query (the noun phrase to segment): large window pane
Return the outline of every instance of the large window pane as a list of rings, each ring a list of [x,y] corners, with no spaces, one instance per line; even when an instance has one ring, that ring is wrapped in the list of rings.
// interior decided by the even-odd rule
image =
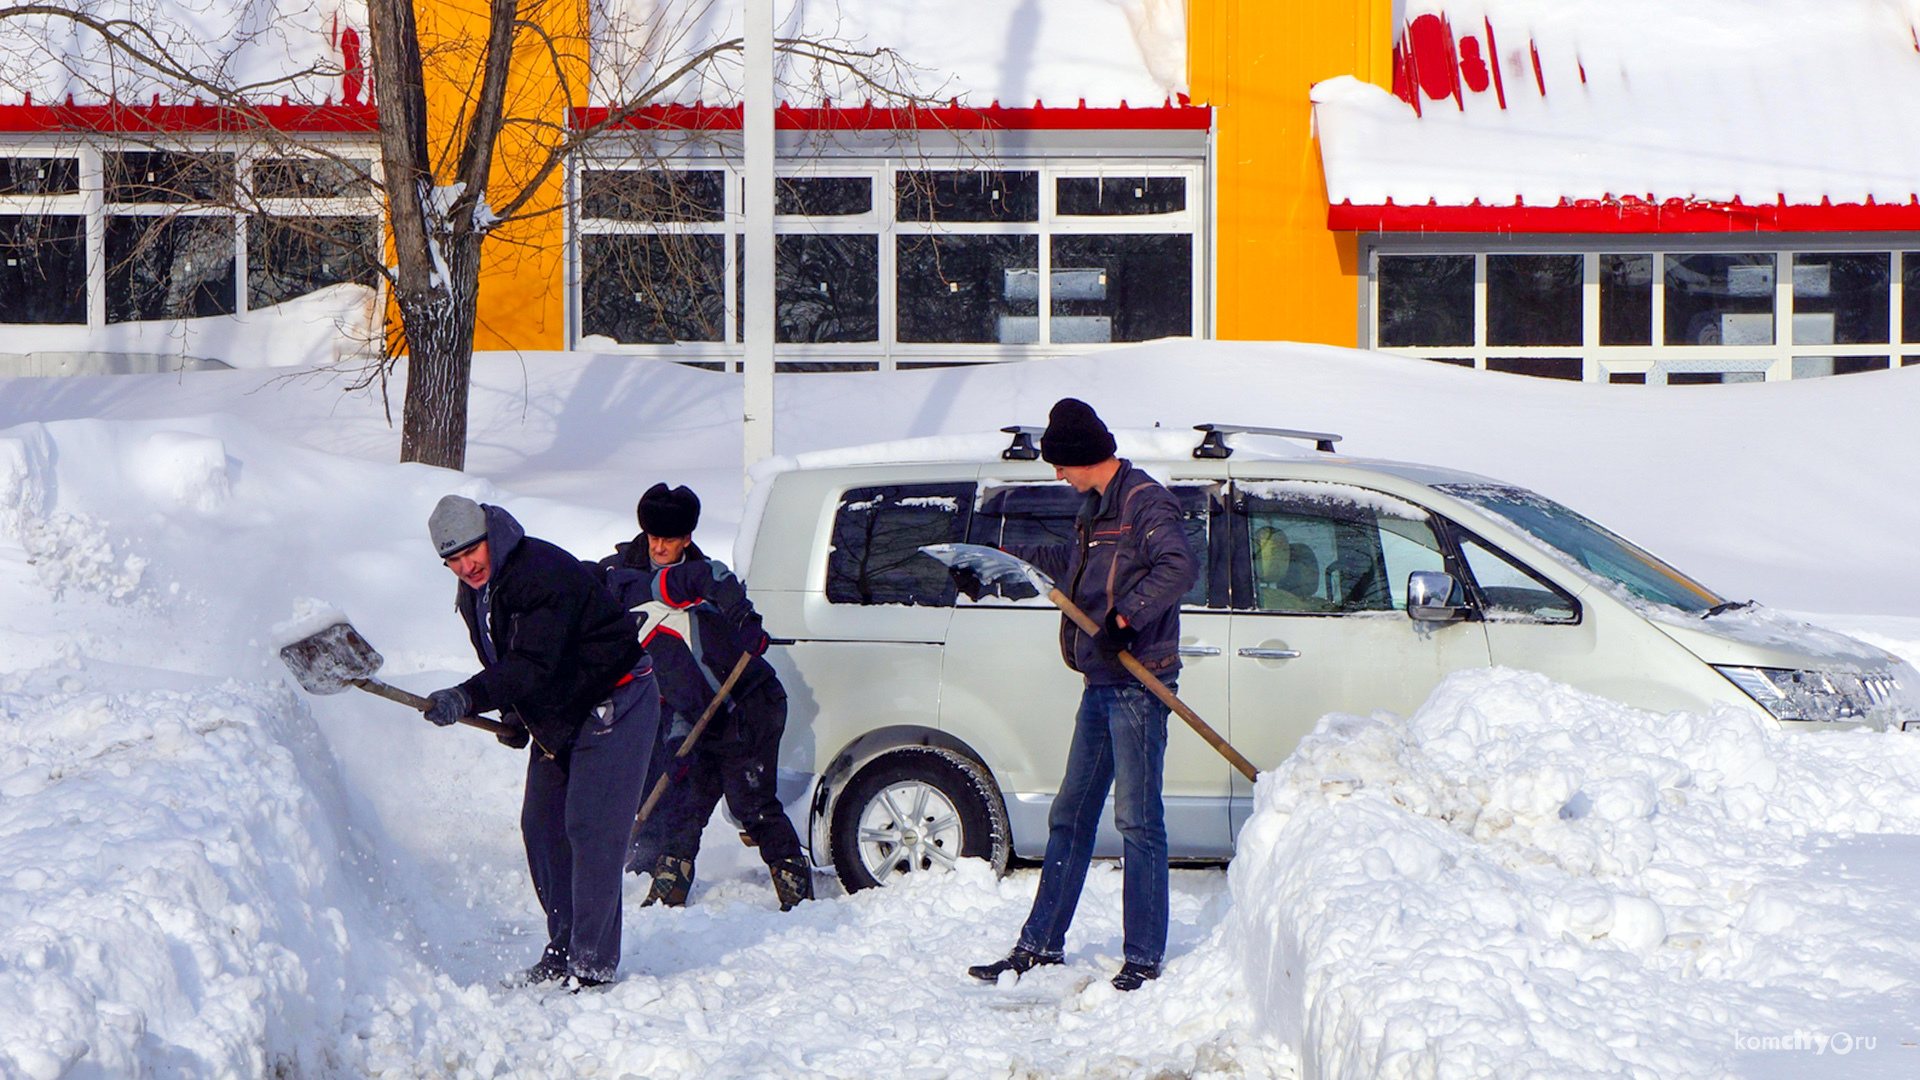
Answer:
[[[114,216],[106,224],[107,317],[110,322],[185,318],[232,314],[237,310],[233,219],[227,217],[185,216],[172,217]]]
[[[1920,252],[1905,252],[1902,257],[1902,287],[1903,291],[1902,340],[1906,342],[1920,342]]]
[[[1602,254],[1600,258],[1600,345],[1652,345],[1652,320],[1653,256],[1649,254]]]
[[[878,237],[874,235],[781,235],[776,238],[777,341],[784,342],[869,342],[878,341]]]
[[[1667,345],[1770,345],[1774,343],[1775,260],[1772,254],[1698,254],[1665,256],[1665,340]]]
[[[335,284],[350,283],[374,286],[381,250],[379,222],[370,218],[273,218],[258,216],[250,220],[248,231],[248,308],[268,307]]]
[[[258,161],[252,168],[251,178],[254,195],[259,198],[324,198],[363,197],[371,193],[372,161],[363,159],[282,158]]]
[[[1240,483],[1246,517],[1249,567],[1255,608],[1266,611],[1332,613],[1392,610],[1394,603],[1381,520],[1396,517],[1393,530],[1396,569],[1403,569],[1414,560],[1403,557],[1406,540],[1435,553],[1439,547],[1420,513],[1383,512],[1381,497],[1329,484],[1293,482]]]
[[[897,238],[897,339],[904,343],[1033,343],[1038,339],[1037,236],[977,235]]]
[[[649,170],[586,170],[581,173],[581,213],[588,218],[654,222],[717,222],[724,219],[725,172],[717,170],[685,171]]]
[[[1063,215],[1112,216],[1123,215],[1150,215],[1176,213],[1186,209],[1186,183],[1183,177],[1067,177],[1056,180],[1056,213]]]
[[[160,203],[223,202],[230,196],[234,175],[234,156],[227,153],[197,153],[166,151],[133,151],[103,154],[105,201],[116,203]]]
[[[1474,256],[1466,255],[1408,256],[1378,256],[1379,346],[1390,347],[1470,346],[1474,344]]]
[[[832,216],[865,215],[872,209],[872,180],[865,177],[794,178],[783,177],[776,180],[776,215]]]
[[[677,341],[721,341],[724,334],[724,238],[719,234],[634,236],[588,235],[581,239],[582,282],[582,329],[585,334],[604,336],[622,343],[668,344]]]
[[[1793,256],[1793,294],[1792,340],[1794,345],[1883,344],[1889,341],[1891,257],[1885,252],[1850,254],[1824,253],[1800,253]]]
[[[86,322],[86,287],[87,279],[83,216],[0,216],[0,324],[77,324]]]
[[[0,196],[43,195],[67,194],[79,192],[78,162],[72,158],[25,157],[14,158],[0,157]]]
[[[1584,362],[1578,358],[1570,357],[1489,357],[1486,362],[1487,370],[1537,377],[1579,381],[1584,378]]]
[[[1192,237],[1186,234],[1138,234],[1134,235],[1062,236],[1052,237],[1052,340],[1056,343],[1127,342],[1192,335]],[[1037,272],[1030,280],[1037,284]]]
[[[1579,255],[1487,255],[1488,314],[1487,343],[1496,346],[1577,346],[1582,344],[1582,315],[1583,257]]]
[[[924,171],[902,171],[897,174],[897,220],[905,221],[980,222],[1030,222],[1038,220],[1039,173],[1028,171],[998,171],[984,170],[950,171],[928,170]]]

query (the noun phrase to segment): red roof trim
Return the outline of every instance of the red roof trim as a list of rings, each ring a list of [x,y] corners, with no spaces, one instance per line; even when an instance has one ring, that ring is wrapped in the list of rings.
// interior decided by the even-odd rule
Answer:
[[[782,105],[775,110],[775,127],[782,130],[1211,130],[1211,108],[1186,104],[1182,103],[1143,108],[1101,107],[1049,108],[1039,103],[1030,108],[989,107],[888,108],[871,106],[805,108]],[[657,105],[640,111],[617,126],[630,129],[716,131],[741,128],[741,106]],[[604,107],[574,108],[571,119],[576,128],[603,122],[610,112]]]
[[[118,133],[169,133],[240,132],[259,128],[263,123],[274,130],[290,133],[371,133],[377,130],[377,108],[371,104],[265,105],[244,109],[200,103],[181,105],[128,105],[124,104],[76,105],[70,102],[53,105],[25,104],[0,106],[0,133],[43,133],[84,131]]]
[[[1747,204],[1673,199],[1659,203],[1633,198],[1567,201],[1555,206],[1485,206],[1478,203],[1462,206],[1355,205],[1349,202],[1331,206],[1328,215],[1329,228],[1335,231],[1386,232],[1622,234],[1887,231],[1920,231],[1920,197],[1906,203],[1829,204]]]

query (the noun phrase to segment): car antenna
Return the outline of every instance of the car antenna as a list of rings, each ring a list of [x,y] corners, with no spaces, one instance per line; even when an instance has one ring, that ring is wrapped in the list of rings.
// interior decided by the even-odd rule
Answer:
[[[1201,442],[1192,452],[1195,459],[1224,459],[1231,456],[1233,448],[1225,442],[1225,436],[1231,434],[1254,434],[1313,441],[1318,452],[1335,453],[1334,444],[1343,440],[1339,434],[1292,429],[1236,425],[1198,424],[1194,429],[1204,433]]]

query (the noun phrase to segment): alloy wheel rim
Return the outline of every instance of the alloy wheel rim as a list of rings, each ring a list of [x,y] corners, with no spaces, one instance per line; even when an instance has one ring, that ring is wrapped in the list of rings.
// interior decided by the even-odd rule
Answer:
[[[905,780],[877,791],[863,809],[857,826],[858,850],[862,864],[877,884],[884,884],[900,874],[919,871],[950,870],[955,868],[965,838],[958,810],[950,799],[936,787],[920,780]]]

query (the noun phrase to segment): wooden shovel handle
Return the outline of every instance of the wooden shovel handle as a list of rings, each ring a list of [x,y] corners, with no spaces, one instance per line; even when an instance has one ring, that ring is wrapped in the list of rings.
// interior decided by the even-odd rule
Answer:
[[[352,680],[352,684],[366,691],[424,712],[433,705],[430,699],[404,690],[370,677]],[[482,729],[498,735],[510,735],[523,731],[520,727],[473,716],[458,717],[457,722]]]
[[[741,655],[694,726],[683,740],[675,755],[676,760],[687,756],[749,665],[755,654],[743,651]],[[669,785],[669,773],[662,773],[637,814],[634,831],[637,836],[639,828],[649,817]]]
[[[1184,720],[1198,735],[1218,752],[1238,771],[1251,782],[1257,777],[1257,771],[1253,765],[1179,698],[1128,651],[1122,649],[1118,654],[1119,661],[1137,680]],[[1049,599],[1078,626],[1090,636],[1097,635],[1102,628],[1058,588],[1049,591]]]

